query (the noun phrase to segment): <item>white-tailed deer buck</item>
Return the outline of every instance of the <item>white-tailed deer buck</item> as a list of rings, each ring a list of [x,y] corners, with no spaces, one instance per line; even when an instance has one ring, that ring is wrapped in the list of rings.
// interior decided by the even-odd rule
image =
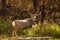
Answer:
[[[13,35],[17,36],[17,33],[16,33],[19,29],[23,30],[24,29],[28,29],[28,31],[30,27],[31,29],[32,25],[35,25],[36,21],[35,23],[37,14],[30,14],[31,16],[31,18],[29,18],[22,20],[16,20],[12,22],[12,24],[13,28],[14,28],[12,32],[12,36],[15,36]]]

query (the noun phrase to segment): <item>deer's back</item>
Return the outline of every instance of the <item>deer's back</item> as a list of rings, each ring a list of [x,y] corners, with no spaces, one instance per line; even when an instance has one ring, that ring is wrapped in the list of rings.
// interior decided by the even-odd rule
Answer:
[[[18,28],[23,29],[28,28],[32,26],[32,22],[31,21],[21,20],[16,20],[11,23],[13,24],[14,23],[13,27],[14,25],[14,28],[20,29]]]

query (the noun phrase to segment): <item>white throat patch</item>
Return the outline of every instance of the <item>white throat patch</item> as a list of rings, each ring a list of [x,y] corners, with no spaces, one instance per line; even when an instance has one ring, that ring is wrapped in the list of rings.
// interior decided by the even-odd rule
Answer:
[[[38,25],[36,24],[37,25],[32,25],[32,28],[36,27]]]

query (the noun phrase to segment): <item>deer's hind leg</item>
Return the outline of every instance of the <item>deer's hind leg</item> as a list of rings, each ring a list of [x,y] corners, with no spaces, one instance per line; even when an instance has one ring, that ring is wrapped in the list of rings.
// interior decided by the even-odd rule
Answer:
[[[12,37],[14,37],[15,33],[14,29],[12,32]]]
[[[18,37],[17,32],[16,30],[15,32],[15,36]]]
[[[18,37],[16,32],[18,32],[14,29],[12,32],[12,37],[16,37],[14,36]]]

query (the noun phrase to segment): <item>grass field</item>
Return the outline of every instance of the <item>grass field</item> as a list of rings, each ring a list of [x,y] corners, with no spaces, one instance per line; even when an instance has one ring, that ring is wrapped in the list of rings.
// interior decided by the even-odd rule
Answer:
[[[47,24],[43,24],[42,27],[39,23],[37,26],[38,27],[32,28],[30,29],[30,33],[32,34],[28,34],[26,30],[20,30],[16,33],[20,36],[19,38],[23,37],[27,38],[25,37],[37,37],[46,36],[50,36],[54,38],[43,39],[45,38],[42,39],[40,38],[41,39],[37,38],[36,40],[60,40],[60,25],[58,25],[54,23],[50,24],[52,25]],[[5,23],[5,20],[0,20],[0,29],[3,29],[0,31],[1,32],[0,39],[1,40],[17,40],[19,39],[15,37],[11,37],[11,33],[13,29],[12,28],[11,24],[11,20],[7,20]],[[31,40],[35,40],[36,39],[31,38],[33,39],[29,39]]]
[[[22,38],[18,37],[20,38],[13,37],[9,37],[1,38],[0,36],[0,40],[60,40],[60,38],[49,38],[43,37],[45,38],[38,37],[40,38],[36,37],[32,37]]]

